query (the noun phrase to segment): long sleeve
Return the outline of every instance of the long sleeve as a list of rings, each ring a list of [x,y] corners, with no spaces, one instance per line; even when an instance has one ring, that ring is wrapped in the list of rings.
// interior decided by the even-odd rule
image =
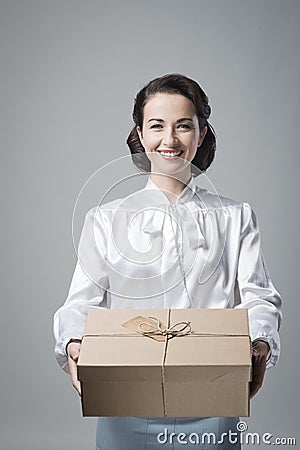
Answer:
[[[86,214],[78,248],[78,256],[76,265],[71,282],[68,294],[64,304],[54,313],[53,329],[56,342],[55,347],[55,356],[60,366],[68,373],[67,357],[65,351],[67,342],[72,338],[77,338],[81,339],[83,335],[87,313],[89,308],[98,307],[107,307],[106,302],[106,292],[109,287],[105,257],[106,257],[106,242],[107,230],[103,220],[97,208],[93,208]]]
[[[252,341],[259,339],[264,340],[269,343],[271,352],[267,363],[267,367],[275,365],[278,359],[280,352],[280,339],[278,333],[282,317],[281,308],[282,299],[279,293],[274,286],[267,271],[261,247],[260,232],[256,216],[249,204],[244,203],[242,210],[242,226],[240,238],[240,250],[236,283],[240,302],[236,308],[248,308],[250,334]]]

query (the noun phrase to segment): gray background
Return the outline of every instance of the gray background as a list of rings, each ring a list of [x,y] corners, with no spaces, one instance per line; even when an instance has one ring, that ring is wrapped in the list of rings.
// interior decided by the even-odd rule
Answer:
[[[1,210],[2,216],[1,257],[1,416],[0,424],[1,448],[26,450],[93,449],[96,419],[82,419],[79,401],[67,376],[58,368],[53,355],[52,315],[65,299],[76,260],[71,233],[72,212],[80,189],[95,170],[114,159],[128,154],[125,140],[130,129],[133,98],[137,91],[152,78],[170,72],[180,72],[196,79],[208,94],[212,108],[211,121],[218,134],[218,151],[214,165],[207,173],[220,193],[233,198],[249,202],[258,215],[265,258],[272,280],[284,299],[284,324],[282,328],[282,355],[277,367],[268,371],[263,389],[252,402],[252,416],[247,421],[250,431],[269,432],[276,436],[294,436],[300,439],[297,429],[299,413],[299,351],[297,346],[299,307],[297,278],[299,254],[298,178],[299,174],[299,1],[294,0],[126,1],[30,1],[2,0],[0,4],[1,124]],[[111,175],[107,169],[98,180],[98,195]],[[83,198],[79,211],[91,207]]]

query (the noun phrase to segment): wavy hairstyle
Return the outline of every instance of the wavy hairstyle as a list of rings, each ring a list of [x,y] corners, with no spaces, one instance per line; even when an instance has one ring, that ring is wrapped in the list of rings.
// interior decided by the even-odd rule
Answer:
[[[211,164],[214,158],[216,149],[216,136],[213,127],[209,124],[208,119],[211,113],[211,109],[208,103],[208,98],[198,83],[191,79],[180,74],[175,73],[173,74],[168,74],[150,81],[145,87],[138,92],[134,101],[133,120],[135,124],[128,137],[126,142],[130,149],[133,162],[138,169],[145,172],[151,172],[151,164],[142,145],[137,132],[137,125],[142,131],[144,107],[149,97],[158,93],[179,94],[191,100],[195,107],[201,132],[207,126],[206,135],[200,147],[198,147],[195,157],[191,162],[191,167],[194,177],[205,171]]]

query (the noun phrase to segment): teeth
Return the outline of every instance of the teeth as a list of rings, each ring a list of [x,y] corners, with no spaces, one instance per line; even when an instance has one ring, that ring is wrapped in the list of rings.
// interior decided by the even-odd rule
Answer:
[[[164,156],[172,156],[170,157],[178,156],[181,152],[182,151],[174,152],[166,152],[160,151],[160,153]]]

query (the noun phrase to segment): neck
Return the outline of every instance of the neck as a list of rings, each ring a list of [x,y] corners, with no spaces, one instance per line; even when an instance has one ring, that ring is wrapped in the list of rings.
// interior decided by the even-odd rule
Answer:
[[[191,177],[190,173],[183,176],[174,176],[157,173],[151,173],[150,178],[155,184],[167,197],[171,203],[175,203],[177,199],[183,191],[186,186],[189,182]]]

